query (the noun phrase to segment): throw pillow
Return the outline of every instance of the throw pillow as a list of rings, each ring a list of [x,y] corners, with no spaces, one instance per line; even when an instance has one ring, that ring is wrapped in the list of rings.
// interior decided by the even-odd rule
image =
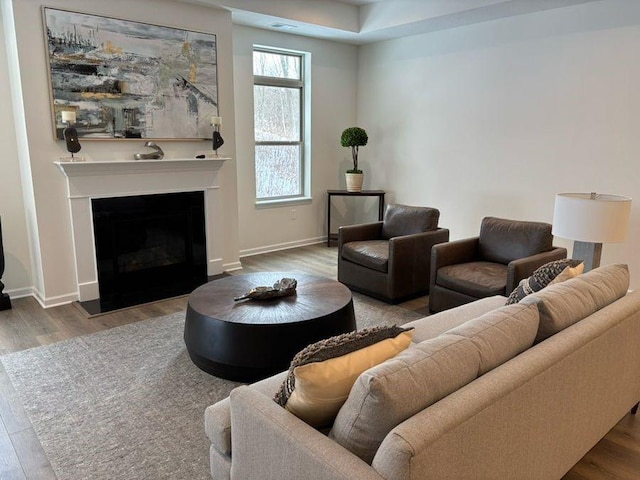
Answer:
[[[507,300],[506,305],[514,304],[519,302],[528,295],[538,291],[542,289],[548,285],[568,267],[575,268],[582,263],[580,260],[566,259],[563,259],[550,262],[536,269],[530,277],[523,279],[510,295]]]
[[[395,326],[381,326],[341,335],[317,342],[307,347],[296,355],[292,361],[287,377],[273,399],[289,411],[314,427],[322,427],[330,424],[347,398],[355,381],[362,372],[389,359],[410,346],[413,337],[414,329],[406,329]]]
[[[581,263],[574,267],[569,266],[564,269],[556,278],[551,281],[549,285],[553,285],[570,279],[580,275],[584,272],[584,262]]]

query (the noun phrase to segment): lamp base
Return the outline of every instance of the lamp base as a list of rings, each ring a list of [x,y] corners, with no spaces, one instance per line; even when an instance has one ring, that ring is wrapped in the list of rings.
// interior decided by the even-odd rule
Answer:
[[[572,258],[575,259],[584,261],[584,273],[600,266],[601,255],[602,251],[602,243],[596,243],[576,241],[574,242]]]

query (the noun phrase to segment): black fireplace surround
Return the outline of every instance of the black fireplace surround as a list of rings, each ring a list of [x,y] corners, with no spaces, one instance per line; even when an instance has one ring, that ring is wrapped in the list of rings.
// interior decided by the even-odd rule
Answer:
[[[193,192],[175,193],[92,199],[93,222],[100,298],[96,301],[80,303],[90,313],[102,313],[122,308],[186,294],[207,282],[207,265],[204,202],[204,192]]]

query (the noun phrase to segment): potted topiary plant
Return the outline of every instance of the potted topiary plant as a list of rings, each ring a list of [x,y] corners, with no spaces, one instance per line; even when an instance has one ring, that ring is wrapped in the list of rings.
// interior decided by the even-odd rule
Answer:
[[[358,169],[358,152],[359,146],[365,146],[368,141],[368,136],[365,130],[359,127],[349,127],[342,132],[341,139],[341,145],[344,147],[351,147],[353,164],[353,169],[347,170],[346,175],[347,191],[352,192],[360,192],[362,188],[363,178],[363,174],[362,170]]]

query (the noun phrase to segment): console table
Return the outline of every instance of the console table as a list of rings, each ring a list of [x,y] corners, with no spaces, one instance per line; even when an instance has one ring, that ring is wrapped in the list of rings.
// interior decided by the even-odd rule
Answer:
[[[378,220],[382,222],[384,213],[384,203],[385,191],[381,190],[363,190],[359,192],[349,192],[346,190],[327,190],[327,246],[330,246],[331,240],[337,240],[338,234],[333,234],[330,232],[331,224],[330,222],[331,218],[331,200],[332,196],[361,196],[378,197]]]

